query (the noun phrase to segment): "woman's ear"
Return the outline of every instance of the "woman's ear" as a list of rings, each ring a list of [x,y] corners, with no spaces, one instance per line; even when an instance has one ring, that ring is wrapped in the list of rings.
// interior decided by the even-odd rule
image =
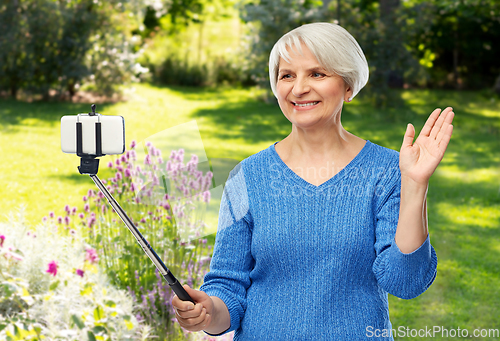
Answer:
[[[348,85],[346,83],[346,89],[344,99],[345,102],[351,102],[353,94],[352,88]]]
[[[350,102],[352,99],[353,95],[353,91],[351,86],[344,80],[345,89],[344,100],[346,102]]]

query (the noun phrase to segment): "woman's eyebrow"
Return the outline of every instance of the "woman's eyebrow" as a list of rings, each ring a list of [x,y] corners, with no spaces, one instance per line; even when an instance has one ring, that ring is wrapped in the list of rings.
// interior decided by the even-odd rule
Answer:
[[[320,66],[315,66],[305,70],[308,72],[319,71],[326,72],[325,68],[324,68]],[[281,73],[293,73],[293,71],[288,69],[279,69],[278,71],[279,75]]]

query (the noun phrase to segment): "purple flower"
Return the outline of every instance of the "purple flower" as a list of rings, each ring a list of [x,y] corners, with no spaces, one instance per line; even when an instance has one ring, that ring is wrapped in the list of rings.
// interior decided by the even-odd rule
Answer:
[[[147,154],[145,158],[144,164],[145,163],[147,165],[151,165],[152,163],[150,154]]]
[[[84,274],[84,271],[80,269],[76,269],[76,275],[77,275],[83,278]]]
[[[64,210],[69,213],[70,211],[70,209],[69,205],[65,205]]]
[[[58,265],[56,261],[51,261],[48,265],[48,270],[47,268],[46,272],[53,275],[54,276],[56,276],[57,272]]]
[[[84,202],[87,202],[88,200],[87,196],[83,196],[83,198],[82,198]]]
[[[87,223],[87,225],[90,229],[93,226],[96,221],[95,217],[91,216],[88,220]]]
[[[60,224],[62,224],[63,219],[60,215],[57,219],[57,223]]]
[[[90,207],[88,203],[87,202],[84,206],[84,208],[85,212],[89,212],[90,211]]]
[[[3,247],[4,242],[6,238],[4,235],[0,235],[0,247]]]
[[[55,214],[52,210],[50,213],[49,211],[49,216],[50,218],[54,218],[55,216]]]
[[[110,161],[107,166],[109,167],[107,168],[112,168],[113,166],[113,165],[112,161]]]
[[[211,195],[210,191],[205,191],[203,194],[203,201],[207,203],[211,202],[210,201]]]
[[[69,216],[66,216],[64,219],[64,221],[65,225],[69,225],[71,220],[70,220]]]
[[[47,217],[45,215],[42,219],[42,222],[46,222],[47,221]]]
[[[125,168],[124,175],[126,177],[130,177],[131,175],[130,169],[128,167],[126,170]]]
[[[119,181],[123,179],[121,178],[123,178],[121,173],[119,172],[117,173],[116,174],[116,179]]]
[[[73,207],[71,213],[73,215],[75,215],[77,211],[77,207]]]
[[[97,263],[99,259],[99,258],[95,249],[91,248],[87,248],[86,251],[85,260],[89,261],[92,264]]]
[[[121,164],[121,160],[119,159],[118,159],[115,161],[116,165],[120,165]]]
[[[79,213],[78,217],[81,219],[85,218],[84,217],[84,214],[83,213]]]
[[[89,190],[88,193],[88,197],[90,198],[95,196],[95,192],[93,190]]]
[[[131,149],[135,148],[136,144],[136,142],[134,139],[131,143],[130,147]]]

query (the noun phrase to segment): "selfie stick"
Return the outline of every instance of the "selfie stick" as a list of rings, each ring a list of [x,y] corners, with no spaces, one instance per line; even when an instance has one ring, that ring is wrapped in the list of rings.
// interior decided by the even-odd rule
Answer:
[[[132,221],[106,188],[97,175],[98,170],[99,160],[95,157],[103,156],[102,152],[101,129],[101,122],[95,122],[96,134],[96,155],[83,154],[82,149],[82,123],[77,121],[77,155],[81,157],[81,163],[78,169],[81,174],[88,174],[106,198],[110,204],[134,236],[144,251],[168,283],[177,296],[184,301],[190,301],[194,304],[196,304],[193,300],[163,262],[151,246],[138,230]],[[95,103],[92,106],[92,113],[89,113],[90,117],[96,115],[95,110]]]

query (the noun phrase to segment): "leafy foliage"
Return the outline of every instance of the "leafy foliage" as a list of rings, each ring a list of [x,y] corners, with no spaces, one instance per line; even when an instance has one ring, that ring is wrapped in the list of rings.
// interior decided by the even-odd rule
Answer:
[[[65,1],[20,0],[8,2],[0,7],[0,89],[8,89],[14,98],[20,89],[41,94],[47,99],[50,89],[55,89],[61,94],[67,91],[70,97],[84,83],[91,83],[95,90],[109,94],[116,90],[116,86],[128,83],[142,71],[135,63],[136,55],[132,50],[130,27],[138,24],[140,17],[139,4],[138,0],[123,1],[115,0],[109,1],[75,0]]]
[[[391,96],[390,87],[417,86],[473,88],[492,87],[496,78],[500,79],[500,67],[498,63],[499,45],[492,43],[499,39],[500,26],[500,8],[498,2],[489,0],[453,1],[444,0],[438,1],[415,0],[402,2],[385,0],[381,1],[367,0],[327,1],[321,2],[274,0],[257,0],[246,2],[240,16],[249,25],[248,46],[250,57],[247,66],[259,85],[269,89],[266,67],[270,50],[275,42],[284,34],[294,28],[306,23],[321,21],[341,23],[357,40],[365,53],[370,69],[370,79],[366,90],[376,106],[397,105],[402,99]]]

